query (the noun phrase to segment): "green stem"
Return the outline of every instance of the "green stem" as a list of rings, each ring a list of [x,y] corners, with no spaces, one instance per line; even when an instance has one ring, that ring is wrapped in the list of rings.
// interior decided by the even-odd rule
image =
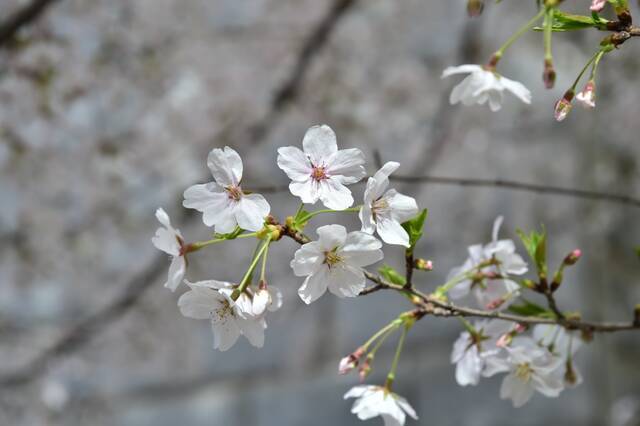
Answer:
[[[606,51],[600,50],[596,56],[595,61],[594,59],[593,64],[590,75],[590,80],[595,80],[596,75],[598,66],[600,61],[604,55]]]
[[[506,49],[512,45],[515,41],[525,33],[531,29],[545,14],[546,9],[542,7],[538,14],[537,14],[529,21],[517,31],[494,53],[494,57],[497,59],[501,58]]]
[[[270,243],[270,239],[269,239],[265,242],[266,247],[262,256],[262,261],[260,279],[263,282],[265,282],[266,268],[269,249]]]
[[[300,220],[301,222],[305,222],[309,220],[313,217],[320,214],[325,213],[330,213],[351,212],[358,212],[362,206],[355,206],[357,207],[348,208],[343,210],[323,209],[308,213],[305,217]]]
[[[387,376],[387,379],[385,384],[385,388],[390,392],[394,379],[395,381],[395,375],[397,368],[400,356],[404,343],[405,338],[408,331],[411,326],[409,324],[405,324],[397,346],[395,354],[393,359],[391,368]]]
[[[247,287],[250,283],[250,278],[258,262],[268,247],[271,240],[268,238],[254,257],[248,269],[238,287],[233,292],[231,296],[232,300],[237,300],[240,295],[245,291]]]
[[[598,56],[602,54],[602,50],[600,50],[595,54],[594,54],[581,70],[576,79],[571,87],[570,91],[574,91],[580,80],[590,65],[595,61]]]
[[[477,331],[475,328],[469,321],[464,318],[459,316],[459,320],[460,320],[464,327],[470,335],[475,336],[479,333]]]
[[[544,42],[545,56],[545,60],[551,62],[552,60],[551,39],[552,41],[552,30],[554,14],[554,7],[548,7],[545,9],[544,32]]]
[[[462,281],[468,278],[472,271],[467,271],[454,277],[436,289],[436,295],[445,295],[456,285]]]
[[[364,348],[365,352],[371,344],[383,335],[388,332],[395,330],[398,326],[402,324],[402,319],[395,319],[377,332],[367,340],[367,341],[362,347]]]
[[[215,238],[210,240],[204,241],[200,241],[189,244],[190,248],[189,250],[190,252],[199,250],[204,247],[222,242],[227,241],[231,241],[232,239],[219,238]],[[247,238],[251,237],[255,237],[257,233],[253,232],[254,233],[241,234],[234,238],[235,239]]]
[[[372,349],[367,356],[370,360],[373,360],[377,351],[384,342],[392,333],[396,329],[390,329],[383,333],[380,337]]]

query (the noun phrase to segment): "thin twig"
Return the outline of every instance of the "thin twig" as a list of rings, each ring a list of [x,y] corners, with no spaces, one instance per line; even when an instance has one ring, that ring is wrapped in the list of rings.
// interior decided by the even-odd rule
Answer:
[[[18,31],[23,27],[30,24],[39,18],[46,10],[50,6],[55,2],[60,0],[33,0],[10,15],[4,21],[0,22],[0,47],[4,46],[13,40]]]
[[[140,300],[145,290],[155,284],[161,275],[166,273],[166,257],[165,253],[159,253],[154,258],[142,271],[126,284],[122,294],[98,312],[82,320],[68,331],[52,345],[19,370],[0,377],[0,386],[13,386],[26,384],[38,378],[43,372],[63,355],[67,355],[84,347],[97,333],[116,321]],[[298,64],[303,62],[307,65],[298,65],[292,71],[292,77],[285,79],[283,85],[274,90],[276,100],[271,103],[272,108],[282,111],[283,102],[291,102],[298,98],[300,84],[308,70],[308,63],[321,51],[340,16],[348,10],[350,5],[354,4],[356,0],[336,0],[328,13],[323,18],[312,32],[315,36],[311,36],[303,46],[298,54],[299,57],[304,56],[304,61],[299,59]],[[264,121],[269,126],[274,126],[279,115],[274,114],[269,121]],[[259,140],[263,141],[269,131],[263,131]],[[283,98],[282,92],[287,92],[286,100],[277,100]],[[319,33],[323,34],[320,38]]]

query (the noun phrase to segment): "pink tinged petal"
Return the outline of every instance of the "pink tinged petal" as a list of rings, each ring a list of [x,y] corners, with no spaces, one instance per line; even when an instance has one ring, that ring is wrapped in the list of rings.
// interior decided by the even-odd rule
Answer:
[[[530,384],[524,382],[511,373],[506,376],[503,380],[500,391],[500,397],[503,399],[511,399],[514,407],[518,408],[524,405],[531,397],[533,395],[534,389]]]
[[[310,304],[316,300],[326,292],[328,283],[328,267],[321,267],[314,273],[306,278],[301,287],[299,288],[298,293],[300,297],[306,304]]]
[[[522,83],[503,77],[501,77],[500,81],[506,90],[510,92],[523,102],[527,104],[531,104],[531,93]]]
[[[366,176],[366,171],[364,167],[365,161],[364,153],[359,149],[355,148],[338,150],[326,160],[326,173],[340,181],[341,183],[346,185],[356,183]]]
[[[303,149],[305,154],[308,155],[312,163],[317,166],[322,166],[324,163],[330,156],[338,151],[336,136],[333,130],[328,125],[321,125],[317,126],[314,126],[308,129],[303,139]]]
[[[178,306],[183,316],[196,319],[210,319],[212,316],[212,311],[219,306],[222,297],[217,291],[200,287],[195,287],[185,293],[178,299]]]
[[[264,197],[259,194],[249,194],[241,197],[234,210],[235,217],[239,226],[243,229],[251,231],[259,231],[264,225],[264,220],[270,211],[270,206]]]
[[[467,65],[453,66],[448,67],[442,72],[441,78],[445,78],[455,74],[468,73],[472,73],[484,70],[480,65],[472,64],[465,64]]]
[[[318,240],[320,250],[325,251],[329,251],[344,245],[347,239],[347,231],[345,227],[341,225],[334,224],[332,225],[327,225],[317,228]]]
[[[409,248],[409,235],[399,222],[380,216],[378,219],[376,227],[378,234],[385,243],[389,244],[401,245]]]
[[[350,190],[345,186],[335,177],[331,177],[320,182],[319,197],[325,207],[335,210],[343,210],[350,207],[354,201]]]
[[[365,232],[369,234],[373,234],[376,228],[371,209],[366,203],[359,211],[358,216],[362,224],[361,231]]]
[[[186,271],[186,261],[184,256],[177,256],[173,258],[169,268],[168,279],[164,286],[174,292],[184,278]]]
[[[365,277],[363,272],[361,269],[342,264],[339,266],[335,266],[328,270],[326,281],[329,291],[340,298],[347,297],[356,297],[365,287]]]
[[[391,211],[391,217],[397,221],[404,222],[412,218],[417,215],[419,210],[415,199],[397,192],[395,189],[389,189],[384,196],[388,203]]]
[[[359,267],[362,267],[370,265],[382,259],[384,255],[380,248],[382,247],[382,243],[374,237],[366,233],[359,231],[355,231],[348,234],[341,249],[339,250],[339,254],[348,264]]]
[[[214,336],[214,343],[213,348],[222,351],[226,351],[232,347],[238,339],[241,333],[237,323],[231,316],[227,316],[219,321],[212,320],[212,328]]]
[[[232,186],[237,186],[241,180],[243,172],[243,166],[242,161],[238,153],[228,146],[223,149],[213,149],[209,154],[207,160],[207,164],[216,182],[223,187]]]
[[[277,163],[279,168],[284,171],[291,180],[301,182],[308,180],[312,172],[311,164],[308,158],[303,151],[296,147],[289,146],[279,148],[278,151]]]
[[[291,182],[289,185],[290,192],[295,196],[299,197],[303,203],[308,204],[315,204],[320,198],[320,188],[319,183],[311,179],[309,179],[303,182]]]
[[[250,320],[240,319],[238,322],[240,329],[242,333],[248,340],[251,345],[258,348],[262,348],[264,344],[264,330],[266,326],[264,319]]]
[[[321,266],[324,261],[323,249],[320,243],[316,241],[311,242],[303,245],[295,252],[294,257],[290,264],[290,265],[293,270],[295,276],[304,276],[309,275],[316,271]]]

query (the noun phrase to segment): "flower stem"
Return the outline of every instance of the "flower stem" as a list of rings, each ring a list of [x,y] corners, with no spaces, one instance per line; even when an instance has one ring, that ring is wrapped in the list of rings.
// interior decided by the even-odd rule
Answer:
[[[233,239],[221,238],[215,238],[210,240],[204,241],[200,241],[189,244],[189,252],[197,251],[204,247],[222,242],[231,240]],[[235,239],[247,238],[251,237],[255,237],[257,233],[253,232],[254,233],[241,234],[234,238]]]
[[[395,381],[395,375],[397,368],[400,356],[404,343],[405,338],[407,333],[411,326],[411,323],[405,323],[403,330],[398,343],[390,371],[389,372],[385,384],[385,389],[390,392],[394,379]]]
[[[267,239],[262,245],[254,257],[248,269],[238,287],[233,292],[231,296],[232,300],[237,300],[240,295],[245,291],[247,287],[250,283],[250,278],[261,257],[266,251],[270,243],[270,238]]]
[[[469,276],[471,271],[467,271],[454,277],[436,289],[436,294],[442,296],[446,295],[453,287],[462,281],[470,277]]]
[[[512,35],[494,54],[493,56],[496,60],[495,62],[501,58],[506,49],[510,47],[515,41],[525,33],[531,29],[545,14],[546,10],[545,8],[541,8],[541,10],[529,21]]]
[[[366,343],[362,347],[364,348],[365,352],[371,344],[386,333],[395,330],[398,326],[402,324],[402,320],[398,318],[394,320],[378,331],[372,336],[368,339]]]
[[[551,49],[552,31],[554,15],[554,7],[548,7],[545,9],[544,30],[544,40],[545,60],[552,61],[552,51]]]
[[[592,56],[582,69],[578,75],[570,89],[570,91],[574,91],[580,80],[590,65],[600,56],[604,53],[601,49]]]
[[[595,61],[594,59],[590,75],[590,80],[595,80],[596,75],[598,66],[600,61],[606,52],[604,50],[600,50],[596,56]]]
[[[270,239],[268,239],[265,244],[266,247],[262,256],[262,263],[261,267],[260,280],[265,283],[266,268],[269,249],[270,241],[271,243]]]
[[[309,220],[313,217],[320,214],[325,213],[330,213],[351,212],[357,212],[360,210],[361,206],[355,206],[357,207],[348,208],[343,210],[323,209],[308,213],[301,221],[301,222],[305,222]]]

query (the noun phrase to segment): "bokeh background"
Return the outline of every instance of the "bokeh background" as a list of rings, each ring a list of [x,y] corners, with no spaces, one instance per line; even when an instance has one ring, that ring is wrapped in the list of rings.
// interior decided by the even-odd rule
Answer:
[[[243,339],[227,353],[213,351],[209,324],[181,317],[176,305],[178,295],[161,288],[169,261],[149,243],[157,225],[153,211],[161,205],[190,241],[209,235],[199,216],[181,209],[182,191],[193,183],[207,181],[206,155],[211,148],[229,145],[240,152],[245,162],[245,187],[288,183],[275,163],[277,146],[299,144],[307,127],[324,122],[335,128],[341,147],[358,147],[367,152],[369,173],[376,171],[375,157],[402,162],[401,174],[513,180],[639,196],[639,93],[640,47],[634,38],[603,60],[598,81],[598,108],[593,111],[575,110],[563,124],[552,120],[552,104],[570,84],[603,35],[592,31],[558,35],[553,42],[559,79],[553,91],[542,89],[542,36],[531,33],[518,42],[500,63],[502,73],[525,83],[534,93],[531,107],[508,98],[502,111],[493,114],[485,107],[451,107],[446,100],[455,80],[440,80],[443,67],[482,61],[536,10],[533,2],[488,3],[481,19],[468,20],[464,1],[402,0],[58,0],[0,51],[0,374],[0,426],[79,425],[201,426],[359,425],[342,396],[358,378],[336,376],[337,361],[407,306],[399,295],[381,292],[351,301],[328,296],[306,307],[295,294],[300,283],[288,266],[296,245],[288,240],[273,246],[269,269],[270,282],[285,290],[285,307],[270,316],[265,347],[257,351]],[[566,274],[558,304],[593,320],[628,320],[640,297],[639,262],[632,249],[640,243],[638,206],[492,188],[395,184],[400,191],[414,196],[430,213],[418,254],[434,261],[435,271],[415,274],[425,292],[441,283],[450,268],[463,262],[467,245],[488,240],[495,216],[505,215],[504,236],[545,223],[550,235],[549,256],[557,261],[575,247],[583,248],[584,258]],[[410,333],[396,385],[422,416],[416,424],[448,426],[577,425],[639,426],[640,422],[640,337],[635,333],[600,335],[576,357],[586,383],[551,400],[538,395],[519,411],[498,397],[499,378],[485,379],[479,387],[457,387],[448,354],[461,326],[455,319],[424,318]],[[254,245],[248,240],[207,248],[190,257],[189,279],[238,280],[243,273]],[[268,194],[273,213],[282,218],[296,209],[296,199],[286,193]],[[395,347],[392,343],[381,350],[371,382],[382,382]],[[26,5],[20,0],[0,0],[0,18]],[[318,225],[336,220],[354,229],[359,225],[355,217],[328,217],[313,222]],[[387,249],[385,263],[402,267],[402,251]],[[567,3],[570,9],[586,12],[588,0]],[[362,185],[353,188],[359,199]]]

